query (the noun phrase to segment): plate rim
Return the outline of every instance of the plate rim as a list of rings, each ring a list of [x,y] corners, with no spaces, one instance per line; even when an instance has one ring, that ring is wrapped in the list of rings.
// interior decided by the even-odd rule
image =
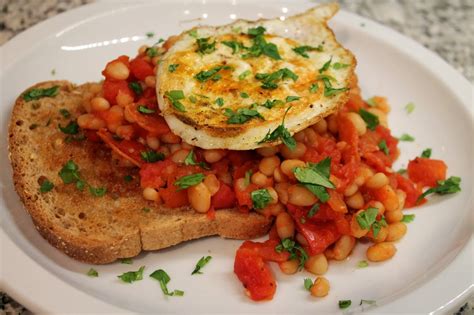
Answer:
[[[98,312],[130,313],[130,311],[120,308],[84,292],[70,285],[61,279],[55,276],[36,262],[19,248],[9,235],[4,231],[2,221],[0,231],[0,237],[2,248],[2,254],[0,273],[0,285],[10,295],[31,310],[48,313],[59,313],[68,307],[74,309],[83,309],[74,307],[73,302],[78,306],[87,302],[88,308]],[[461,91],[453,94],[463,105],[463,109],[470,113],[470,121],[472,126],[474,109],[468,105],[472,100],[474,86],[460,73],[439,56],[412,39],[386,26],[372,20],[341,9],[338,15],[346,16],[358,22],[362,22],[374,27],[366,27],[365,31],[376,37],[388,36],[404,43],[400,49],[406,53],[410,50],[415,52],[414,60],[426,67],[427,63],[443,72],[444,76],[440,76],[430,69],[431,73],[452,91],[454,87]],[[8,70],[10,66],[5,67],[6,61],[12,66],[37,45],[26,46],[30,49],[18,49],[35,38],[40,38],[51,36],[51,28],[55,34],[68,28],[85,22],[91,18],[95,18],[110,11],[112,0],[102,0],[67,11],[39,23],[12,38],[0,47],[0,56],[3,56],[2,70]],[[41,293],[41,304],[37,303],[38,298],[32,298],[32,294],[25,294],[25,284],[31,284],[31,278],[22,273],[16,274],[15,281],[6,281],[14,277],[4,275],[5,268],[17,268],[21,267],[31,271],[42,271],[36,273],[37,278],[47,282],[49,288],[65,293],[74,299],[61,300],[50,294]],[[457,255],[441,270],[440,274],[448,272],[451,267],[466,255],[473,251],[474,237],[470,236],[461,247]],[[474,287],[472,283],[462,293],[452,298],[450,302],[433,311],[445,311],[456,308],[468,296],[474,292]],[[119,0],[113,1],[114,5],[125,6],[139,6],[153,2],[145,0],[135,1]],[[375,309],[376,312],[382,312],[397,304],[398,299]],[[409,296],[415,291],[428,287],[435,279],[430,279],[404,296]],[[0,81],[3,81],[6,71],[2,71],[0,75]],[[237,4],[252,2],[249,0],[239,0]],[[88,12],[92,14],[89,18],[80,18]],[[5,256],[19,258],[7,260]],[[225,1],[209,1],[210,4]],[[16,55],[17,50],[23,52]],[[421,55],[425,59],[420,61]],[[40,285],[35,289],[41,289]],[[28,290],[32,290],[32,285]]]

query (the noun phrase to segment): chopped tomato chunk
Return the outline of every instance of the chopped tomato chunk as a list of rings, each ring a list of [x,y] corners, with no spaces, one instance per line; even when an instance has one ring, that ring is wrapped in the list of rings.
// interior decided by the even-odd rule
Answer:
[[[117,104],[116,97],[120,90],[122,93],[130,95],[133,99],[134,95],[133,92],[129,87],[127,81],[114,81],[106,79],[103,84],[103,93],[104,97],[108,100],[111,105]]]
[[[211,202],[214,208],[214,209],[218,209],[231,208],[236,205],[236,197],[234,192],[231,187],[226,184],[222,182],[220,182],[220,187],[216,194],[212,197]]]
[[[127,105],[125,109],[127,115],[133,118],[138,125],[142,128],[146,130],[152,135],[156,136],[168,133],[171,131],[163,117],[152,114],[143,114],[138,111],[139,103],[132,103]]]
[[[405,208],[409,208],[417,205],[417,200],[419,196],[420,196],[422,192],[417,187],[410,179],[406,178],[399,174],[396,174],[396,178],[398,186],[398,189],[403,190],[406,194],[405,204]]]
[[[424,186],[434,187],[437,185],[437,181],[446,179],[446,175],[447,167],[443,161],[433,159],[416,157],[415,160],[410,161],[407,169],[409,178],[414,182],[420,184]]]
[[[143,81],[148,76],[152,76],[154,75],[153,66],[141,57],[137,57],[130,62],[130,69],[133,75],[138,79]]]
[[[141,158],[140,153],[146,150],[144,145],[138,142],[126,140],[115,140],[111,134],[104,129],[100,129],[97,134],[112,150],[135,165],[139,167],[144,163]]]
[[[283,262],[288,260],[290,255],[287,251],[278,252],[274,249],[281,241],[271,239],[262,243],[249,241],[245,241],[240,248],[243,248],[252,250],[256,253],[266,261]]]

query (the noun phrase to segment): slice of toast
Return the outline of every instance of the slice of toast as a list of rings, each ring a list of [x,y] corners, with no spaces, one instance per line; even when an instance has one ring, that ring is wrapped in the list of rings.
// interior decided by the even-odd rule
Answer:
[[[190,240],[212,235],[235,239],[247,239],[262,236],[268,231],[272,221],[257,213],[244,214],[235,209],[217,210],[214,220],[189,208],[179,209],[170,209],[143,199],[139,181],[138,170],[113,165],[110,150],[102,143],[95,143],[87,140],[67,142],[66,135],[59,130],[58,125],[66,126],[70,120],[85,112],[81,104],[89,84],[76,86],[66,81],[51,81],[38,84],[30,88],[47,88],[57,85],[60,93],[53,97],[48,97],[26,102],[21,94],[14,105],[9,128],[9,150],[15,188],[40,234],[54,246],[73,258],[85,262],[97,264],[109,263],[121,258],[132,257],[144,250],[157,250]],[[102,197],[95,197],[86,189],[80,191],[72,184],[64,184],[58,173],[68,160],[73,160],[78,166],[82,178],[94,187],[107,187],[107,194]],[[48,192],[40,192],[40,185],[46,179],[54,184],[54,188]],[[66,109],[72,117],[66,118],[60,113],[60,109]],[[128,182],[123,179],[130,174],[133,179]]]

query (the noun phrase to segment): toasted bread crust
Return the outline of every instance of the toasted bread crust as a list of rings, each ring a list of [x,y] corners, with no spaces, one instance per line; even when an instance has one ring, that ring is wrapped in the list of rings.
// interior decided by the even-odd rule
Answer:
[[[65,143],[65,135],[57,128],[58,123],[65,127],[69,120],[83,113],[82,103],[83,97],[87,92],[89,84],[76,86],[66,81],[50,81],[36,84],[25,91],[35,88],[47,88],[57,85],[60,89],[60,93],[53,98],[46,97],[35,101],[26,102],[21,94],[15,103],[9,125],[9,155],[13,171],[13,179],[15,188],[39,233],[51,244],[74,259],[95,264],[109,263],[121,258],[137,256],[142,250],[156,250],[175,245],[185,241],[212,235],[218,235],[225,238],[248,239],[264,235],[270,228],[272,221],[256,213],[244,214],[232,209],[218,210],[214,220],[208,219],[206,215],[200,214],[189,208],[179,209],[170,209],[142,199],[137,171],[113,165],[109,150],[102,144],[95,144],[88,141]],[[57,174],[62,165],[71,159],[79,166],[82,177],[94,187],[107,187],[108,193],[103,197],[94,197],[85,189],[82,193],[72,185],[65,185]],[[54,184],[53,190],[42,194],[39,190],[40,182],[46,178]],[[59,111],[62,107],[72,113],[69,119],[62,117]],[[122,177],[131,173],[134,179],[131,183],[125,185]],[[151,210],[147,212],[143,211],[144,207]]]

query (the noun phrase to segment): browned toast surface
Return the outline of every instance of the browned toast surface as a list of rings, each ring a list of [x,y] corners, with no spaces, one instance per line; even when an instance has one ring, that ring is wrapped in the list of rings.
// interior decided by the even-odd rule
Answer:
[[[88,84],[76,86],[66,81],[51,81],[38,84],[31,88],[47,88],[58,85],[60,90],[56,96],[26,102],[21,94],[14,105],[9,128],[9,150],[15,188],[39,232],[54,246],[73,258],[90,263],[102,264],[112,262],[116,259],[135,256],[143,250],[155,250],[167,247],[189,240],[212,235],[219,235],[224,238],[245,239],[257,237],[267,233],[272,221],[256,213],[244,214],[234,209],[216,211],[215,219],[211,220],[204,214],[199,214],[191,209],[170,209],[143,199],[137,170],[117,166],[112,161],[110,150],[102,143],[94,143],[88,140],[76,141],[66,141],[67,135],[59,130],[58,125],[65,126],[73,119],[85,111],[82,106],[83,95],[87,90]],[[64,184],[58,173],[68,160],[72,160],[79,168],[80,176],[93,187],[107,187],[107,193],[101,197],[95,197],[86,189],[80,191],[72,184]],[[55,185],[51,191],[42,193],[39,186],[46,180],[51,182]],[[71,115],[67,118],[60,113],[61,108],[67,110]],[[132,181],[125,181],[124,176],[132,176]]]

